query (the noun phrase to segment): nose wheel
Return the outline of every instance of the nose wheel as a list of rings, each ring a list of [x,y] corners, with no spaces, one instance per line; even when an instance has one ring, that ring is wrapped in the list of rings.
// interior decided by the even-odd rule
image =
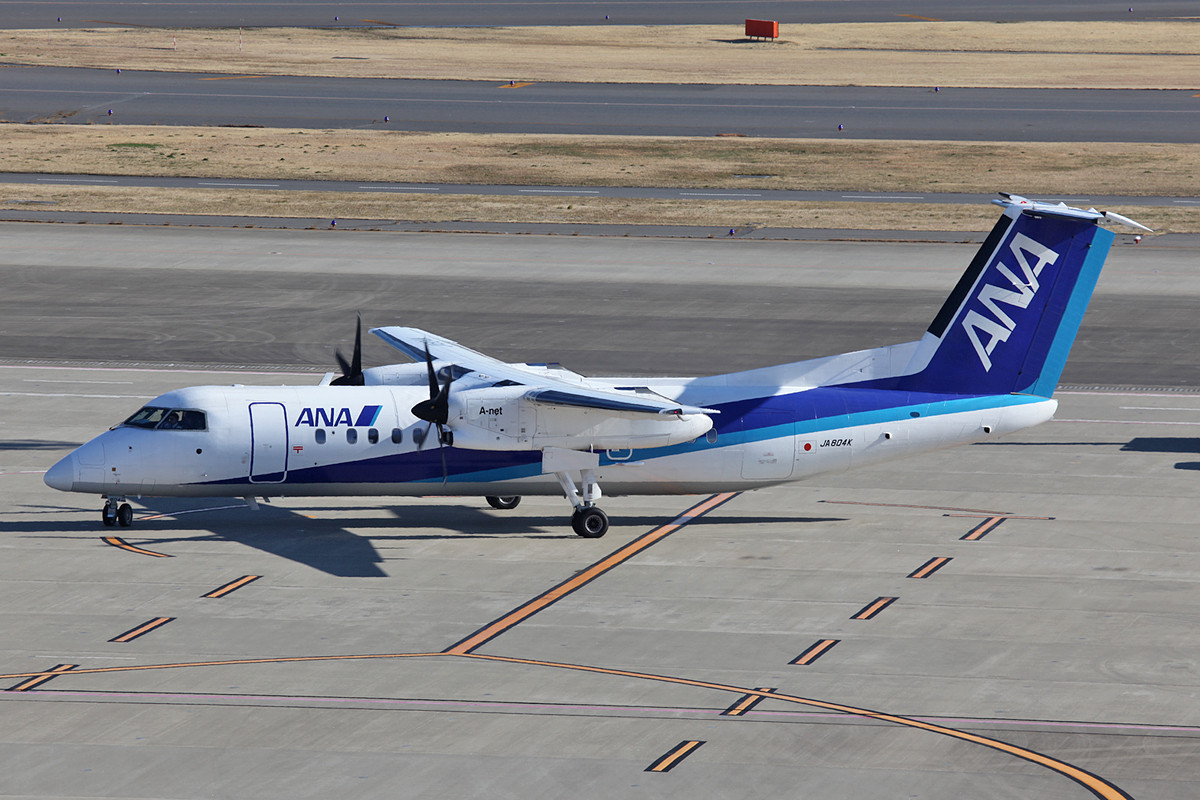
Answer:
[[[121,498],[108,498],[102,510],[102,523],[107,527],[118,525],[122,527],[131,527],[133,516],[132,507]]]
[[[609,526],[609,520],[607,514],[599,508],[594,506],[588,506],[576,510],[572,516],[572,528],[577,535],[586,538],[599,538],[605,535]]]

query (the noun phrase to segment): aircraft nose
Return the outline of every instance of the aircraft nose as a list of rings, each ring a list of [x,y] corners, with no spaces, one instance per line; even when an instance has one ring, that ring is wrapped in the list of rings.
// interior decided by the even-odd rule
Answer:
[[[62,491],[72,491],[75,483],[75,467],[73,455],[68,455],[52,466],[44,476],[44,481],[47,486]]]

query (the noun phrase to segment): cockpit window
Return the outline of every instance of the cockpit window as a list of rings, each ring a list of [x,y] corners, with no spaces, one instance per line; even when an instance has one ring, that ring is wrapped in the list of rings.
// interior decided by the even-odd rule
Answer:
[[[205,412],[192,409],[172,409],[148,406],[141,409],[122,423],[127,426],[163,430],[183,430],[202,431],[207,429]]]
[[[188,409],[173,409],[168,413],[163,421],[159,424],[157,429],[190,430],[206,430],[206,424],[205,414],[201,411]]]
[[[153,428],[160,424],[170,409],[166,408],[146,406],[125,420],[123,424],[129,426],[145,428]]]

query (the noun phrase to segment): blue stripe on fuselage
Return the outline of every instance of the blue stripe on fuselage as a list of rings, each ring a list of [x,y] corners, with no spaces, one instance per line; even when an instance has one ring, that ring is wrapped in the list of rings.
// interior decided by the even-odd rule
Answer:
[[[821,387],[792,393],[712,405],[722,413],[714,416],[717,438],[711,443],[704,436],[690,443],[636,451],[636,458],[640,461],[745,444],[751,442],[793,435],[808,435],[827,430],[900,421],[1045,401],[1042,397],[1023,395],[952,395],[841,387]],[[318,485],[322,484],[437,483],[443,480],[441,455],[436,447],[423,450],[290,470],[285,483],[272,485],[281,488],[291,484]],[[475,483],[525,478],[542,474],[540,451],[484,451],[445,447],[446,481]],[[208,482],[209,486],[249,484],[247,477]],[[600,466],[619,463],[601,454]]]

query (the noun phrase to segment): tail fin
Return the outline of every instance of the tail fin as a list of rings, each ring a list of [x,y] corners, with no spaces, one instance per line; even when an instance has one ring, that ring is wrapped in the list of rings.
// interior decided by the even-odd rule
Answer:
[[[1005,194],[1005,200],[992,201],[1006,209],[923,337],[906,375],[896,379],[895,388],[913,391],[966,394],[997,394],[1020,393],[1049,397],[1054,391],[1114,236],[1096,224],[1106,216],[1096,211],[1033,202]]]

